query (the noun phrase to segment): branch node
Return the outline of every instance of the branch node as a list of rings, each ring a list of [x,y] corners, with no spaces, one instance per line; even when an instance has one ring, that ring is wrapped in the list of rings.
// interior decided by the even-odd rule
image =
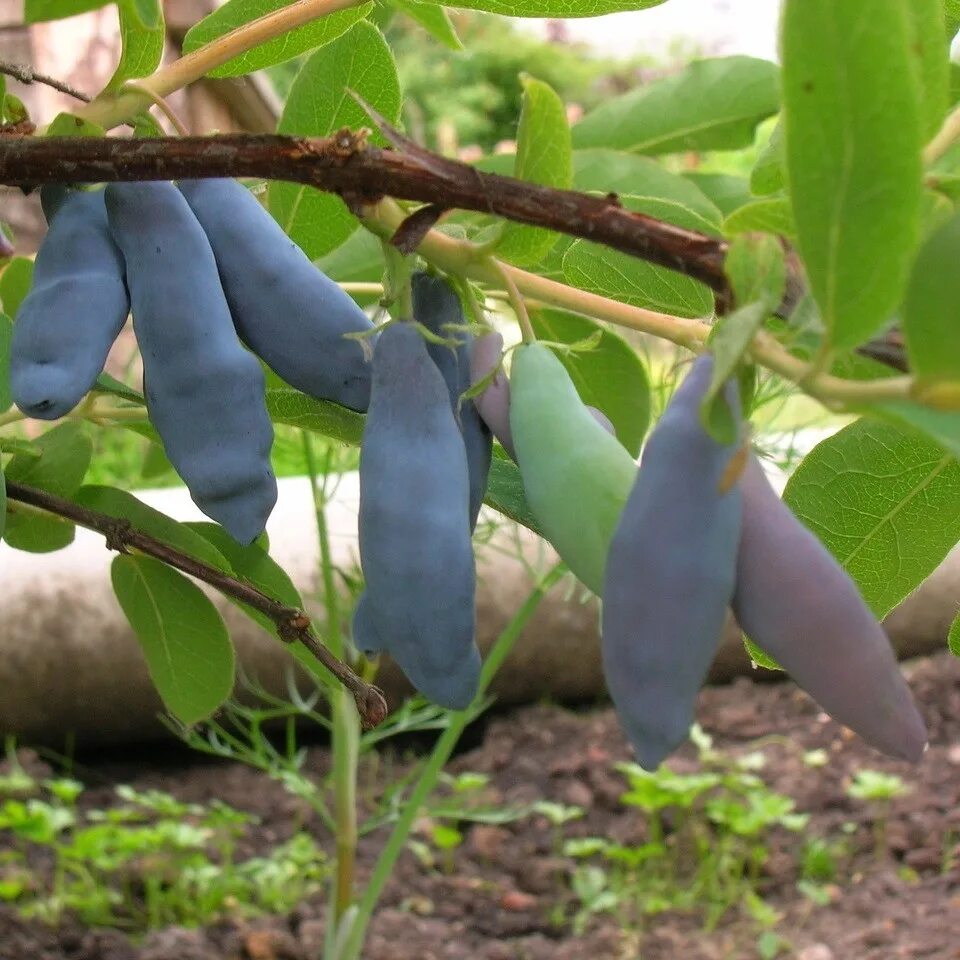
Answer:
[[[301,612],[297,612],[294,616],[284,620],[278,621],[277,626],[278,633],[281,639],[286,643],[290,643],[297,642],[311,628],[311,620],[308,616]]]
[[[355,701],[363,729],[371,729],[380,725],[387,716],[388,708],[386,700],[381,690],[375,686],[369,685],[363,689],[355,692]]]
[[[131,521],[124,519],[111,518],[109,522],[104,524],[105,545],[107,549],[123,554],[128,554],[127,544],[132,528]]]

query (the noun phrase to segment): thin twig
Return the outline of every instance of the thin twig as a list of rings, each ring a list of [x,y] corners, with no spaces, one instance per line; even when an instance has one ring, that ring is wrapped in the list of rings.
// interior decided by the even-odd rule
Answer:
[[[504,176],[482,172],[462,162],[433,154],[428,164],[423,156],[375,147],[363,133],[343,130],[331,137],[315,139],[289,136],[230,134],[210,137],[122,139],[110,138],[3,137],[0,141],[0,182],[27,187],[50,182],[105,182],[234,176],[298,182],[341,195],[351,205],[365,205],[387,196],[491,214],[593,241],[677,271],[707,284],[722,298],[730,296],[723,267],[727,248],[726,241],[625,209],[613,198],[551,188]]]
[[[80,505],[40,489],[8,481],[5,486],[8,499],[24,503],[64,518],[104,536],[109,549],[125,552],[131,549],[158,560],[214,587],[222,593],[255,609],[273,621],[282,641],[302,643],[354,696],[363,724],[370,727],[378,725],[386,716],[387,704],[380,690],[364,681],[325,647],[313,633],[310,618],[301,610],[281,603],[257,588],[198,560],[139,530],[129,522]]]
[[[297,182],[340,195],[359,215],[386,196],[480,212],[586,239],[697,279],[715,291],[718,313],[732,301],[725,272],[726,241],[621,208],[614,198],[551,188],[485,172],[437,154],[425,159],[422,149],[413,155],[373,146],[364,133],[345,129],[328,138],[236,134],[182,138],[63,138],[16,136],[0,136],[0,182],[28,188],[41,183],[131,181],[232,176]],[[806,288],[799,260],[789,257],[788,293],[777,312],[786,317]],[[674,340],[678,318],[664,318],[671,330],[666,334],[650,319],[656,316],[644,310],[644,323],[638,325],[636,307],[630,317],[618,319],[605,312],[603,318]],[[522,294],[550,301],[549,290],[561,285],[525,272],[523,285],[515,268],[509,268]],[[903,351],[886,344],[877,356],[886,364],[904,369]],[[462,268],[478,252],[458,249],[458,264]],[[405,209],[388,237],[410,216]],[[856,383],[854,393],[862,400],[863,384]],[[606,298],[592,297],[595,302],[611,306]],[[765,353],[775,349],[771,340]]]
[[[29,66],[15,64],[0,60],[0,73],[11,77],[25,84],[37,83],[48,86],[58,91],[87,103],[92,102],[90,96],[62,81],[50,76],[36,71]]]

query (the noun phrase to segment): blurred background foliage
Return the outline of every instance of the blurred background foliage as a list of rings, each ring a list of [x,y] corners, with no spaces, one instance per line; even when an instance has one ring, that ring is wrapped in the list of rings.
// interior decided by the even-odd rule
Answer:
[[[509,19],[475,12],[450,10],[452,23],[464,46],[460,51],[445,47],[410,18],[395,15],[381,6],[377,20],[394,53],[404,96],[404,122],[408,133],[426,147],[448,153],[464,147],[477,147],[484,153],[492,153],[497,144],[514,138],[521,106],[521,73],[528,73],[551,85],[576,114],[588,111],[610,97],[630,90],[640,82],[690,57],[690,51],[667,50],[659,63],[651,58],[620,60],[596,55],[587,45],[564,42],[562,23],[556,22],[556,40],[542,40],[518,29]],[[279,94],[285,99],[301,62],[294,59],[267,71]]]

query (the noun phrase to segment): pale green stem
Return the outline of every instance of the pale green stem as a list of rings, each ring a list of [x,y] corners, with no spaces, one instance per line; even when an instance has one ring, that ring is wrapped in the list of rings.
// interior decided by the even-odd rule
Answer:
[[[952,145],[960,136],[960,105],[948,114],[940,129],[926,147],[923,153],[923,163],[925,167],[929,167],[942,157]]]
[[[356,784],[359,750],[359,719],[352,695],[341,685],[336,685],[331,695],[334,807],[333,813],[336,838],[336,869],[334,879],[334,907],[329,921],[336,924],[352,904],[357,842]],[[343,659],[345,645],[340,626],[340,611],[326,517],[327,495],[320,485],[321,481],[310,434],[304,430],[301,434],[306,465],[311,484],[316,517],[326,617],[326,645],[336,657]],[[323,480],[327,478],[329,471],[325,468]]]
[[[450,712],[448,725],[435,745],[399,818],[378,860],[358,905],[359,909],[347,939],[337,956],[328,960],[357,960],[361,955],[367,927],[384,888],[392,873],[395,864],[407,841],[410,831],[426,800],[435,787],[441,772],[494,677],[544,596],[567,570],[561,563],[546,573],[497,639],[487,656],[481,674],[479,691],[471,707],[464,711]]]
[[[701,350],[712,328],[706,320],[681,318],[624,303],[566,285],[505,264],[497,270],[486,257],[477,259],[475,247],[432,229],[418,247],[418,253],[444,270],[463,274],[472,279],[499,287],[507,275],[525,297],[655,336],[693,350]],[[822,373],[810,376],[810,364],[790,354],[769,332],[760,331],[754,338],[749,352],[754,360],[825,403],[857,405],[886,400],[902,400],[910,397],[913,379],[907,375],[871,381],[849,380]],[[390,236],[407,215],[394,201],[385,200],[368,210],[367,225],[379,235]]]

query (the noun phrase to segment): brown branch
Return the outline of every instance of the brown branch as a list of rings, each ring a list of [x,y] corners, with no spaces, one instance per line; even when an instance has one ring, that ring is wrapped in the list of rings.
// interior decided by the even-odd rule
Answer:
[[[11,77],[25,84],[40,83],[88,104],[91,100],[91,97],[68,84],[53,77],[35,71],[28,66],[15,64],[0,60],[0,73]]]
[[[300,642],[353,694],[364,726],[377,726],[386,717],[387,705],[380,690],[364,681],[325,647],[312,632],[310,618],[297,608],[286,606],[255,587],[204,563],[137,529],[130,523],[80,505],[40,489],[8,481],[6,485],[7,497],[64,518],[105,536],[107,548],[123,552],[132,549],[158,560],[214,587],[222,593],[255,609],[273,621],[281,639],[287,642]]]
[[[422,157],[370,145],[364,135],[344,130],[330,138],[314,139],[273,135],[224,135],[205,137],[124,139],[0,137],[0,182],[25,187],[51,182],[94,182],[221,177],[259,177],[296,182],[341,195],[349,204],[372,202],[385,196],[480,212],[594,241],[700,280],[713,289],[723,302],[730,298],[723,267],[727,246],[724,240],[681,228],[623,208],[614,196],[603,197],[546,187],[504,176],[482,172],[458,161],[431,154],[429,163]]]
[[[125,139],[117,138],[52,138],[0,135],[0,183],[29,188],[47,182],[98,182],[221,177],[252,177],[297,182],[340,195],[351,207],[374,202],[385,195],[429,204],[422,223],[416,213],[400,240],[406,244],[436,211],[456,208],[481,212],[595,242],[698,279],[715,291],[718,314],[728,310],[733,298],[723,269],[728,246],[725,240],[678,227],[622,208],[614,194],[603,197],[542,186],[504,176],[481,172],[470,166],[419,148],[385,149],[369,144],[366,134],[343,129],[332,137],[315,139],[285,136],[232,134],[207,137]],[[903,346],[887,335],[862,346],[859,351],[897,369],[907,370]],[[787,293],[777,313],[787,318],[807,288],[799,258],[792,251],[788,258]]]

